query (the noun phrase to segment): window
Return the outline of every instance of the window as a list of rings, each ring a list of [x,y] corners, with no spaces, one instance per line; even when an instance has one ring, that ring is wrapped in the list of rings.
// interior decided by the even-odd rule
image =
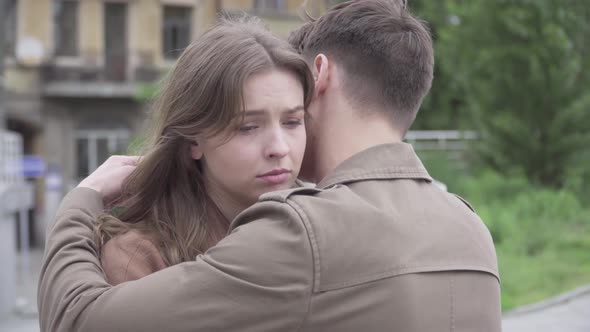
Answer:
[[[16,0],[8,0],[5,4],[5,36],[4,34],[5,42],[5,54],[11,56],[15,55],[15,51],[17,36],[17,25],[18,5]]]
[[[255,11],[259,13],[275,13],[282,12],[286,11],[285,1],[283,0],[255,0]]]
[[[127,31],[128,27],[127,20],[127,4],[115,2],[104,2],[104,37],[105,47],[104,51],[105,59],[105,78],[109,81],[125,81],[127,77],[128,58],[127,43]]]
[[[78,130],[76,140],[77,164],[77,175],[79,179],[84,178],[92,172],[112,155],[117,154],[125,154],[129,141],[129,131],[124,129],[117,130]]]
[[[165,58],[176,59],[189,44],[191,32],[191,21],[192,11],[191,7],[169,6],[164,6],[163,33],[163,54]]]
[[[78,1],[64,0],[56,0],[54,3],[54,28],[55,50],[55,54],[59,56],[74,56],[78,55]]]

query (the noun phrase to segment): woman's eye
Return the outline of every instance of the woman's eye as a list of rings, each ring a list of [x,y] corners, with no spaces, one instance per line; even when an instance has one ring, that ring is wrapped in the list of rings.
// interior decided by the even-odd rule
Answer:
[[[284,122],[283,124],[289,127],[296,127],[303,124],[303,120],[299,119],[292,119],[294,120],[289,120]]]
[[[243,125],[245,126],[241,126],[239,129],[240,132],[250,132],[258,128],[258,126],[256,125]]]

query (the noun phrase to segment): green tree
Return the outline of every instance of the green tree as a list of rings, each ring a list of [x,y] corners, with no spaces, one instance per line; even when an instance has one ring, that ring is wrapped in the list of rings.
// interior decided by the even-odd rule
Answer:
[[[463,104],[462,90],[458,80],[454,79],[453,73],[448,71],[453,67],[446,66],[447,62],[445,58],[441,57],[442,52],[437,51],[441,44],[438,42],[440,34],[444,34],[447,29],[457,24],[457,18],[450,10],[447,0],[432,1],[430,0],[409,0],[408,5],[412,13],[424,21],[431,33],[434,42],[435,54],[435,65],[434,74],[435,78],[430,92],[424,101],[419,114],[412,128],[420,130],[463,129],[469,129],[469,124],[464,113],[465,109],[460,106]]]
[[[481,132],[484,139],[478,150],[479,154],[488,165],[504,173],[519,169],[535,182],[553,186],[563,185],[577,158],[585,153],[590,145],[590,123],[589,58],[587,40],[589,34],[590,6],[586,1],[562,0],[473,0],[467,1],[449,0],[444,2],[447,8],[456,18],[456,25],[448,25],[438,33],[437,44],[438,57],[452,84],[457,84],[463,95],[462,106],[469,112],[472,123]]]
[[[432,130],[469,128],[469,124],[464,113],[465,109],[460,107],[463,102],[462,96],[463,92],[459,83],[448,70],[448,66],[444,66],[445,62],[439,55],[441,53],[437,51],[439,44],[437,41],[439,33],[456,23],[456,18],[449,10],[448,0],[408,0],[407,4],[412,13],[424,21],[431,32],[433,37],[435,49],[435,79],[431,91],[425,99],[421,108],[420,113],[412,127],[413,130]],[[348,1],[346,0],[336,0],[331,3],[338,3]]]

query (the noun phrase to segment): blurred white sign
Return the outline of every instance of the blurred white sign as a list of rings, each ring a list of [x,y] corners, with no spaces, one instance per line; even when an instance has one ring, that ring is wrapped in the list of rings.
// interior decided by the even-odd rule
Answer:
[[[41,43],[37,38],[27,37],[20,40],[17,45],[16,51],[16,55],[17,59],[21,64],[31,66],[35,66],[40,65],[44,55],[43,45]]]

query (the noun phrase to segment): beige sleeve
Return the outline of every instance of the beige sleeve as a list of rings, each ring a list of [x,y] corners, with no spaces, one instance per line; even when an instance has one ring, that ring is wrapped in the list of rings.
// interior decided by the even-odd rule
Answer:
[[[258,203],[240,215],[238,225],[228,236],[195,261],[174,265],[136,280],[112,286],[105,280],[93,239],[93,220],[103,210],[99,194],[87,189],[75,189],[64,199],[55,224],[48,237],[39,288],[39,317],[42,331],[171,331],[239,331],[243,332],[266,331],[296,331],[302,326],[310,307],[314,280],[314,270],[311,244],[301,213],[284,203],[274,202]]]
[[[105,273],[108,282],[112,285],[117,285],[124,282],[139,279],[167,267],[158,249],[150,241],[134,231],[130,232],[120,235],[108,241],[103,248],[101,254],[101,264]]]

